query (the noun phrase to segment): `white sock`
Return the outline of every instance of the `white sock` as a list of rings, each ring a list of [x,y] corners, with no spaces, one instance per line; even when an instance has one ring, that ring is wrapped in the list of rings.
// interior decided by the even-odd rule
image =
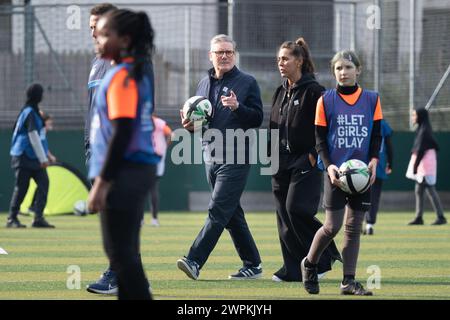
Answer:
[[[366,225],[366,229],[368,229],[373,228],[373,224],[371,224],[367,223]]]

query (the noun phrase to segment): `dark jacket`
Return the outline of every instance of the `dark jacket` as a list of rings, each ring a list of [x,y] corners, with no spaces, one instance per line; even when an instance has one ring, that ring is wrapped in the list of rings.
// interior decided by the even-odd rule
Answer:
[[[221,102],[220,97],[217,99],[217,103],[213,106],[214,112],[213,117],[208,127],[218,129],[224,132],[225,129],[243,129],[256,128],[260,126],[263,120],[263,109],[259,87],[254,77],[241,71],[235,67],[225,74],[221,80],[219,94],[229,96],[231,89],[236,95],[240,106],[234,111],[224,107]],[[211,81],[218,81],[213,78],[214,73],[214,69],[210,69],[208,75],[199,82],[196,94],[207,97],[212,101],[214,100],[210,95]]]
[[[280,152],[283,153],[301,154],[310,153],[316,156],[315,145],[315,127],[314,122],[317,102],[325,88],[316,81],[312,74],[304,74],[289,92],[287,79],[276,90],[272,100],[272,108],[270,120],[270,129],[279,129],[280,141]]]
[[[238,155],[245,158],[245,163],[250,163],[249,152],[250,143],[247,139],[243,143],[235,140],[233,144],[233,149],[230,148],[231,144],[226,142],[227,138],[226,130],[230,129],[234,130],[239,129],[246,130],[259,127],[262,123],[263,119],[263,107],[260,95],[260,89],[254,77],[241,71],[236,66],[219,79],[214,78],[214,69],[210,69],[208,75],[199,82],[196,95],[208,97],[213,105],[213,113],[212,118],[208,126],[209,129],[215,129],[220,131],[223,137],[222,152],[218,149],[214,150],[209,148],[210,141],[203,141],[204,150],[211,154],[215,161],[220,162],[230,156],[234,159],[234,163],[238,163]],[[229,96],[231,89],[236,95],[239,106],[234,112],[222,105],[220,95]]]

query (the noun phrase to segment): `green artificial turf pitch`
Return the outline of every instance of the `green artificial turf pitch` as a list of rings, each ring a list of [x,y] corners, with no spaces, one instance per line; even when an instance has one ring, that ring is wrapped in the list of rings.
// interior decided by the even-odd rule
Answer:
[[[200,274],[199,281],[189,280],[176,266],[176,261],[188,252],[190,246],[201,228],[206,217],[206,213],[187,213],[161,212],[160,217],[161,226],[157,228],[150,225],[150,214],[146,214],[142,234],[142,257],[145,270],[151,282],[154,298],[159,300],[222,299],[256,300],[275,299],[450,299],[450,225],[436,226],[429,225],[434,219],[432,212],[425,215],[426,226],[407,226],[407,222],[413,218],[413,213],[380,212],[374,236],[362,236],[357,273],[357,278],[367,287],[367,280],[374,287],[374,297],[351,297],[339,295],[339,283],[342,277],[342,265],[339,261],[320,283],[321,290],[319,295],[310,295],[305,292],[301,283],[274,283],[270,276],[283,265],[274,213],[247,213],[247,219],[262,258],[264,274],[262,279],[246,281],[228,281],[228,275],[236,272],[242,265],[226,230]],[[99,220],[96,215],[83,217],[71,216],[58,216],[47,218],[51,223],[56,225],[56,229],[30,229],[31,217],[21,217],[21,221],[29,226],[22,230],[4,228],[7,215],[0,215],[0,247],[7,251],[9,255],[0,255],[0,299],[114,299],[114,297],[91,294],[85,291],[86,285],[96,280],[109,264],[102,249]],[[343,233],[343,229],[336,238],[337,246],[341,248]],[[323,213],[317,216],[323,222]],[[77,279],[81,281],[77,290]]]

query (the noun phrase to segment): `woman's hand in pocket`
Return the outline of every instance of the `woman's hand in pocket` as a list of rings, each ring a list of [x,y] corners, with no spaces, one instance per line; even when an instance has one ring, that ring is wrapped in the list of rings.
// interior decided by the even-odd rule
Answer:
[[[310,152],[308,155],[310,165],[314,168],[317,162],[316,157],[311,154]]]

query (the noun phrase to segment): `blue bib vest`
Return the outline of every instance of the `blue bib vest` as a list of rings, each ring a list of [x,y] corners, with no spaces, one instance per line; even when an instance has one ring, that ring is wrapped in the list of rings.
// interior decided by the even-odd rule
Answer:
[[[154,108],[153,99],[154,93],[153,84],[152,69],[150,69],[137,84],[138,92],[138,101],[136,117],[133,120],[133,131],[131,140],[127,148],[124,158],[126,161],[135,163],[156,164],[159,162],[160,158],[155,152],[152,142],[152,134],[154,130],[152,115]],[[118,71],[124,68],[128,70],[132,67],[130,63],[122,63],[109,70],[105,76],[96,95],[96,100],[93,117],[91,122],[90,141],[92,154],[89,165],[89,178],[93,179],[99,175],[103,167],[109,145],[113,132],[112,124],[108,117],[107,93],[110,83]]]
[[[90,124],[93,116],[95,101],[95,96],[103,78],[107,72],[111,67],[111,61],[102,59],[96,57],[93,59],[87,87],[88,87],[88,109],[86,114],[85,123],[85,128],[84,135],[85,143],[89,142],[90,128]]]
[[[20,156],[24,154],[29,158],[34,160],[38,159],[33,149],[28,136],[28,131],[25,125],[25,121],[29,115],[32,116],[35,123],[36,128],[39,134],[41,142],[43,146],[45,154],[49,153],[48,152],[48,143],[46,137],[46,132],[43,120],[35,110],[31,107],[27,105],[21,112],[18,118],[14,131],[12,138],[10,153],[11,156]]]
[[[325,91],[323,98],[323,103],[327,121],[328,131],[327,144],[331,163],[339,167],[344,162],[351,159],[357,159],[362,161],[367,164],[369,161],[369,152],[372,128],[375,110],[378,98],[378,93],[363,89],[358,99],[354,105],[348,105],[335,89]]]

